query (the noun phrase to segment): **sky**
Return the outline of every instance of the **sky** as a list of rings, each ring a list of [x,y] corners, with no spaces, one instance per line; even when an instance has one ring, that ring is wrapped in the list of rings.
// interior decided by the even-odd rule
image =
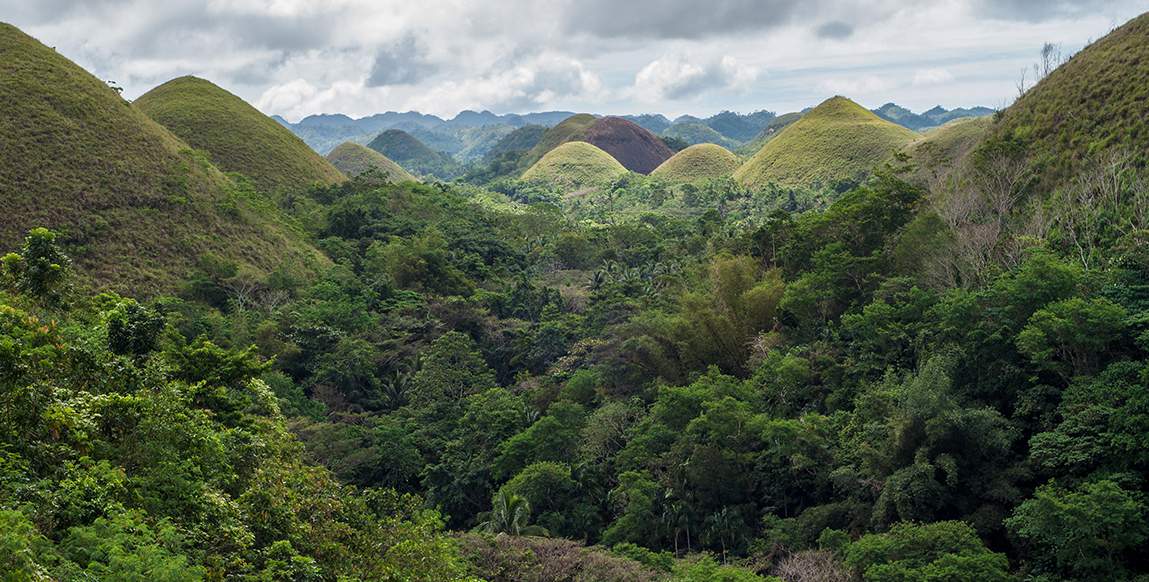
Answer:
[[[1056,43],[1067,56],[1149,8],[1149,0],[365,0],[0,0],[0,20],[16,25],[100,77],[120,85],[130,100],[172,77],[191,74],[214,81],[264,111],[295,121],[310,114],[339,113],[360,117],[380,112],[413,110],[449,117],[464,109],[511,113],[558,110],[612,114],[645,113],[708,115],[724,110],[788,112],[810,107],[831,96],[844,95],[872,108],[892,101],[919,112],[937,105],[1002,107],[1014,100],[1021,71],[1034,63],[1044,42]]]

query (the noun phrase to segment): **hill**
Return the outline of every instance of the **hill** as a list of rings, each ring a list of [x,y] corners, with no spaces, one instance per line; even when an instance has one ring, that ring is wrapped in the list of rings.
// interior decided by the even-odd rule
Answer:
[[[763,128],[758,135],[737,150],[738,154],[748,157],[752,156],[756,153],[769,141],[778,135],[787,127],[800,119],[805,114],[802,112],[791,112],[772,118]]]
[[[530,149],[521,162],[524,167],[532,165],[553,149],[569,141],[579,141],[586,130],[596,123],[597,119],[594,115],[586,114],[578,114],[569,117],[546,131],[535,146]]]
[[[516,129],[502,138],[487,151],[484,157],[487,162],[501,155],[514,152],[525,153],[537,145],[547,130],[544,126],[531,124]]]
[[[1081,169],[1093,152],[1123,150],[1140,157],[1143,163],[1149,155],[1149,68],[1149,13],[1134,19],[1082,50],[1032,88],[1006,110],[990,132],[992,141],[1011,140],[1022,146],[1047,188],[1052,188]]]
[[[651,175],[676,182],[695,182],[732,176],[734,172],[741,164],[741,160],[734,154],[725,148],[714,144],[699,144],[691,146],[676,154],[653,171]]]
[[[771,182],[784,186],[817,186],[835,188],[857,182],[882,161],[914,140],[917,135],[910,130],[879,118],[874,113],[843,97],[834,97],[819,105],[768,142],[735,173],[735,178],[747,187],[762,187]]]
[[[968,153],[977,147],[987,134],[992,124],[991,117],[969,117],[955,120],[927,132],[905,148],[905,152],[917,169],[917,174],[924,179],[940,175],[948,169],[959,165]]]
[[[391,159],[413,174],[430,175],[443,179],[451,179],[457,176],[459,171],[458,165],[449,155],[434,150],[409,133],[398,129],[388,129],[380,134],[366,146]]]
[[[986,107],[958,108],[950,110],[937,106],[920,114],[915,113],[894,103],[887,103],[872,112],[883,119],[890,121],[907,128],[919,131],[940,126],[959,119],[985,117],[993,114],[994,110]]]
[[[607,117],[600,119],[582,134],[581,139],[599,148],[611,155],[629,170],[647,175],[665,161],[674,155],[673,151],[655,135],[632,122],[618,117]]]
[[[522,179],[528,181],[540,181],[566,188],[575,189],[603,182],[626,174],[627,170],[620,162],[604,151],[593,145],[585,142],[576,141],[565,143],[547,153],[523,174]]]
[[[135,101],[135,107],[195,148],[207,152],[215,165],[224,171],[242,174],[252,179],[260,190],[274,194],[300,192],[316,184],[328,185],[338,183],[346,179],[335,167],[312,150],[289,130],[236,96],[208,81],[193,77],[180,77],[156,87]]]
[[[345,142],[333,150],[327,157],[332,164],[347,176],[354,177],[370,173],[379,180],[386,182],[418,181],[418,179],[393,161],[382,154],[362,145],[349,142]]]
[[[28,229],[41,225],[60,231],[88,285],[141,295],[173,290],[203,256],[213,255],[265,274],[287,263],[305,271],[326,262],[304,239],[303,235],[266,199],[236,186],[207,160],[193,152],[189,146],[120,97],[113,89],[64,57],[10,25],[0,24],[0,129],[0,148],[5,160],[0,166],[0,187],[5,203],[4,217],[0,221],[0,248],[15,249]]]
[[[680,140],[690,145],[708,143],[720,145],[727,148],[736,147],[737,143],[727,138],[711,127],[701,122],[691,122],[672,125],[662,134],[664,138],[671,138]]]

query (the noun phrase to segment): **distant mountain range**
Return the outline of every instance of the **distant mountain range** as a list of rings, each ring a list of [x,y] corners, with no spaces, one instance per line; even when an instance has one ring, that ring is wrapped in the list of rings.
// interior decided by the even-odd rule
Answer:
[[[499,114],[466,110],[449,119],[417,112],[387,112],[357,119],[341,114],[325,114],[308,116],[297,123],[291,123],[278,116],[272,116],[276,121],[287,127],[319,153],[326,154],[344,142],[368,144],[385,130],[398,129],[407,132],[432,149],[447,154],[462,163],[481,160],[504,138],[517,129],[527,126],[552,127],[575,114],[568,111],[552,111],[522,114]],[[668,140],[679,148],[698,143],[714,143],[733,149],[762,138],[762,134],[780,117],[773,112],[764,110],[746,114],[725,111],[706,118],[684,115],[672,120],[661,114],[643,114],[618,116]],[[986,107],[959,108],[948,110],[939,106],[919,114],[892,102],[872,111],[881,118],[917,131],[938,126],[955,119],[990,115],[995,111]]]

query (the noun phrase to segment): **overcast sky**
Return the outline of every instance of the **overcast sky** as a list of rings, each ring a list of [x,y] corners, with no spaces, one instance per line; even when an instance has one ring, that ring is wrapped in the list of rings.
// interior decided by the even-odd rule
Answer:
[[[172,77],[189,74],[205,77],[240,95],[265,112],[295,120],[313,113],[344,113],[357,117],[390,110],[417,110],[449,117],[463,109],[522,112],[560,109],[614,114],[647,112],[706,115],[720,111],[799,110],[839,93],[874,108],[890,100],[919,111],[935,106],[1001,106],[1011,101],[1020,70],[1034,61],[1043,42],[1059,43],[1069,53],[1149,8],[1146,0],[485,0],[0,0],[0,20],[11,22],[104,79],[120,83],[129,99]]]

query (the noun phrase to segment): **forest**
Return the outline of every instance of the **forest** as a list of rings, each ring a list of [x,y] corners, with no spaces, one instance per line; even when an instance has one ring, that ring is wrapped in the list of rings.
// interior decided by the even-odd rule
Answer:
[[[0,259],[0,580],[506,581],[589,580],[773,582],[1146,580],[1149,567],[1149,178],[1144,99],[1115,99],[1090,122],[1078,86],[1118,76],[1145,77],[1147,59],[1111,59],[1120,42],[1149,48],[1149,17],[1142,16],[1062,65],[1008,108],[980,121],[959,155],[936,144],[901,149],[859,175],[856,157],[819,152],[851,168],[798,185],[769,172],[795,155],[692,179],[630,171],[608,156],[560,159],[521,148],[451,181],[369,170],[345,180],[319,156],[308,162],[337,178],[269,184],[202,153],[204,144],[173,153],[180,179],[165,178],[135,224],[87,199],[75,203],[85,228],[20,220],[19,235]],[[918,139],[840,97],[806,113],[805,122],[881,124],[873,138]],[[165,212],[224,233],[157,251],[137,241],[162,231]],[[198,110],[172,107],[158,93],[126,108],[141,119]],[[781,130],[748,164],[792,141],[798,131]],[[227,221],[262,230],[266,239],[221,247],[247,232]],[[4,28],[0,48],[25,42]],[[161,135],[176,144],[182,117]],[[299,244],[275,260],[256,254]],[[712,171],[695,159],[678,172]],[[1051,101],[1070,113],[1051,122]],[[358,164],[377,163],[357,149]]]

